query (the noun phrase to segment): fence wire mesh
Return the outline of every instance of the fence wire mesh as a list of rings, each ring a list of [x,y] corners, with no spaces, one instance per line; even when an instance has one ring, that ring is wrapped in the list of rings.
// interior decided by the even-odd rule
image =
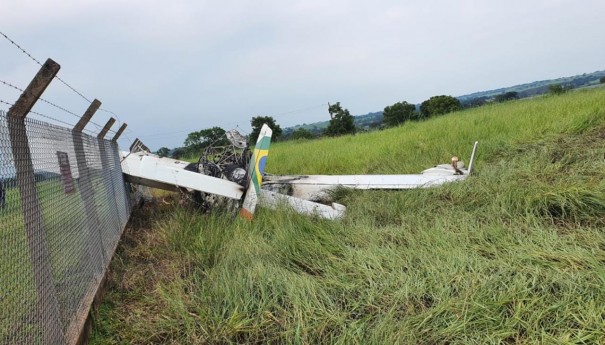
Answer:
[[[130,214],[131,202],[122,176],[119,151],[116,143],[32,119],[17,120],[0,111],[0,344],[49,344],[72,343],[78,336],[95,293],[108,266]]]

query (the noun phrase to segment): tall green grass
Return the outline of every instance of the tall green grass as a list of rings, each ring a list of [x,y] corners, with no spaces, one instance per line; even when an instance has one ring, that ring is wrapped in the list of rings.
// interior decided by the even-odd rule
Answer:
[[[334,197],[348,207],[345,220],[334,222],[302,216],[286,209],[275,211],[260,209],[250,224],[218,212],[205,216],[171,203],[160,202],[137,213],[112,264],[112,286],[96,316],[93,344],[191,344],[224,343],[374,344],[605,343],[605,158],[605,91],[592,91],[484,107],[385,131],[344,138],[273,145],[268,170],[277,173],[312,173],[415,172],[456,155],[468,154],[472,140],[482,140],[477,174],[462,182],[434,188],[403,191],[338,191]]]
[[[481,142],[480,153],[484,160],[499,152],[517,144],[551,137],[559,133],[579,131],[590,127],[605,118],[605,90],[601,89],[581,91],[558,97],[543,97],[484,106],[450,114],[422,122],[408,122],[397,128],[327,139],[282,142],[272,145],[266,169],[269,173],[282,174],[323,174],[346,173],[352,174],[397,173],[417,173],[437,163],[447,163],[452,156],[456,155],[468,161],[474,140]]]

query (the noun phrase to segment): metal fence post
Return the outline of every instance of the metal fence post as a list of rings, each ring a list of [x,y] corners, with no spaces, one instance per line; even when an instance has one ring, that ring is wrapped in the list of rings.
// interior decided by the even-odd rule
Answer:
[[[16,179],[20,194],[26,234],[37,294],[37,306],[39,319],[43,330],[43,344],[61,344],[65,342],[62,326],[60,320],[60,312],[52,270],[44,222],[36,187],[33,164],[26,130],[25,119],[29,112],[58,72],[60,68],[59,64],[50,59],[48,59],[15,103],[9,110],[7,116],[7,121],[13,156],[15,161]]]
[[[115,119],[111,117],[97,136],[101,161],[102,170],[105,177],[104,180],[108,197],[108,203],[115,210],[115,214],[119,214],[119,207],[115,195],[115,188],[111,174],[112,170],[111,164],[108,155],[109,155],[107,146],[110,142],[104,139],[105,136],[111,127],[115,123]],[[115,221],[115,227],[119,231],[115,233],[119,239],[120,229],[120,220],[116,218]],[[117,241],[112,241],[112,245],[115,242],[117,246]]]
[[[104,139],[105,136],[116,120],[113,117],[108,120],[108,121],[102,129],[97,136],[98,139]]]
[[[117,141],[120,137],[126,128],[128,124],[123,123],[115,134],[111,140],[111,144],[113,151],[114,149],[114,154],[115,164],[120,167],[120,172],[122,172],[121,167],[121,158],[120,151],[118,146]],[[128,221],[128,216],[130,213],[130,203],[128,193],[124,192],[123,197],[123,201],[126,208],[126,212],[124,222]],[[124,187],[124,191],[130,190],[130,186],[124,181],[122,176],[123,185]]]
[[[123,123],[114,136],[111,140],[114,142],[118,142],[117,141],[124,131],[127,126],[127,124],[125,123]]]
[[[96,271],[95,275],[100,280],[103,276],[106,260],[103,250],[101,235],[100,223],[95,204],[94,197],[95,193],[91,179],[91,172],[87,165],[82,131],[95,113],[99,109],[101,102],[95,99],[90,105],[84,114],[72,130],[72,137],[79,174],[79,188],[80,196],[83,202],[88,222],[88,251]]]

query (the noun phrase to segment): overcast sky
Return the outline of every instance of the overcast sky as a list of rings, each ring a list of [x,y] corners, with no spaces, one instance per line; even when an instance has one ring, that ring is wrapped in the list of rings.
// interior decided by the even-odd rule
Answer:
[[[59,76],[88,98],[103,101],[102,108],[115,113],[129,128],[120,145],[126,148],[136,136],[152,148],[181,146],[188,132],[215,126],[231,129],[237,127],[250,132],[250,117],[258,115],[273,116],[282,127],[330,119],[326,103],[339,101],[355,115],[381,110],[387,105],[400,101],[419,103],[432,96],[442,94],[457,96],[484,90],[605,69],[605,0],[521,0],[497,1],[447,0],[307,1],[99,0],[2,0],[0,7],[0,31],[9,36],[41,62],[50,57],[62,66]],[[0,79],[24,89],[40,67],[0,35]],[[43,97],[77,114],[82,114],[89,104],[55,79]],[[41,103],[33,109],[70,123],[77,121],[74,116]],[[0,100],[14,102],[20,93],[0,84]],[[112,114],[99,111],[92,120],[103,125]]]

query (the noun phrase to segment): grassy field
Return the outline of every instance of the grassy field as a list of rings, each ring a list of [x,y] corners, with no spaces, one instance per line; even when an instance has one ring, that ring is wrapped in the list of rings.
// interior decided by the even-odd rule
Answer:
[[[477,167],[479,173],[463,182],[430,189],[402,191],[339,191],[333,196],[348,207],[346,218],[338,223],[301,216],[284,209],[276,211],[260,209],[252,224],[218,213],[203,215],[177,205],[171,197],[136,212],[112,263],[111,288],[95,318],[93,344],[189,344],[228,343],[367,344],[605,343],[605,137],[605,89],[599,89],[487,106],[379,132],[318,141],[278,143],[272,147],[267,168],[272,173],[412,173],[449,160],[452,155],[468,157],[473,140],[481,141]]]
[[[100,228],[105,230],[102,235],[103,243],[98,243],[99,248],[89,248],[87,245],[89,226],[96,231],[87,219],[78,183],[74,183],[74,193],[66,194],[59,177],[40,179],[36,182],[37,193],[43,218],[50,264],[60,307],[62,324],[66,329],[77,311],[84,296],[93,280],[95,274],[99,275],[105,266],[105,262],[91,261],[89,250],[102,251],[112,249],[118,240],[122,224],[115,224],[118,218],[118,210],[113,210],[110,201],[113,194],[109,194],[108,189],[100,177],[94,176],[92,180],[95,193],[95,205],[99,216]],[[6,188],[6,206],[0,209],[0,243],[4,244],[0,248],[0,343],[11,343],[11,339],[20,339],[34,343],[41,331],[38,325],[34,322],[36,306],[36,290],[21,205],[21,197],[17,187]],[[100,272],[95,272],[96,267]]]

